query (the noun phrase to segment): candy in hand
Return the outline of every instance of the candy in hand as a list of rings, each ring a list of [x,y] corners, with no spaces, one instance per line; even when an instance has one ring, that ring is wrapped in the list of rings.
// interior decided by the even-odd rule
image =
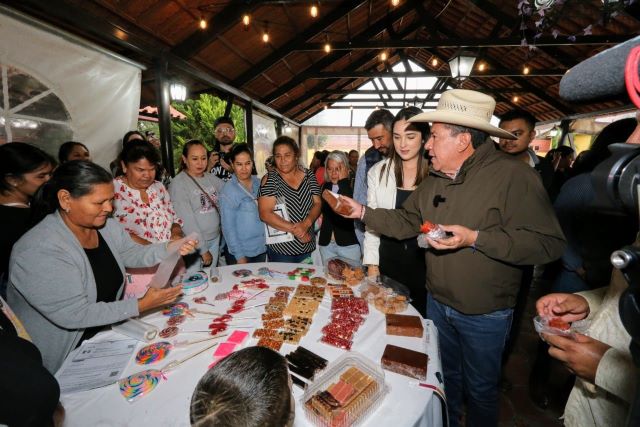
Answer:
[[[352,212],[352,208],[348,204],[341,202],[340,195],[333,192],[327,189],[325,189],[322,194],[322,197],[329,205],[335,212],[341,215],[350,215]]]
[[[446,232],[437,224],[435,224],[427,220],[422,224],[420,228],[420,232],[427,235],[431,239],[441,239],[446,238]]]

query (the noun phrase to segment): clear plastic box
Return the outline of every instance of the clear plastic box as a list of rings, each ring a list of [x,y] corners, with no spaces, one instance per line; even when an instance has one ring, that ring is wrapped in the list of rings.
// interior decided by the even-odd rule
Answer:
[[[313,425],[324,427],[342,427],[358,425],[372,414],[379,406],[390,389],[385,383],[385,375],[381,368],[357,352],[351,352],[343,355],[330,364],[326,369],[306,390],[300,402],[304,409],[306,415]],[[361,391],[354,387],[353,394],[341,403],[335,398],[336,405],[323,407],[320,411],[312,400],[340,381],[343,374],[349,375],[351,367],[365,375],[356,383],[360,385],[366,384]]]
[[[349,286],[356,286],[362,283],[365,278],[365,273],[361,263],[353,260],[340,257],[334,257],[325,261],[324,266],[325,277],[330,281],[343,283]]]
[[[407,287],[396,281],[388,277],[382,275],[375,278],[367,277],[359,288],[361,297],[363,297],[379,311],[386,314],[392,314],[404,312],[411,301],[410,292]]]

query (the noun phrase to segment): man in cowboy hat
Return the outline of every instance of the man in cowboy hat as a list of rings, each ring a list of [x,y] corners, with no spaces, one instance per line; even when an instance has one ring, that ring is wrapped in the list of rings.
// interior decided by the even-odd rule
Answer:
[[[443,93],[435,111],[418,114],[409,121],[432,122],[431,135],[426,144],[431,161],[431,173],[406,201],[400,210],[372,209],[348,199],[353,209],[351,217],[362,218],[366,225],[380,233],[399,239],[404,239],[417,235],[424,220],[438,224],[449,234],[443,239],[427,239],[431,249],[426,251],[427,279],[427,315],[438,329],[451,426],[459,425],[463,408],[463,395],[467,398],[467,426],[496,426],[498,422],[498,386],[503,348],[510,328],[513,309],[521,279],[521,266],[545,263],[560,257],[565,246],[565,240],[540,179],[533,169],[495,149],[488,135],[504,138],[515,138],[512,134],[489,124],[495,105],[494,98],[475,91],[455,89]]]

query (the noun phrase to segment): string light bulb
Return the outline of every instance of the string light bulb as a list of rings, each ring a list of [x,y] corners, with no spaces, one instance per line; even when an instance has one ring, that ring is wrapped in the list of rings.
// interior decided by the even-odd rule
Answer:
[[[262,39],[264,43],[268,43],[270,39],[270,38],[268,30],[265,30],[262,35]]]
[[[250,22],[251,19],[249,14],[244,14],[242,20],[242,22],[245,28],[245,31],[248,30],[248,29]]]
[[[480,63],[478,66],[478,70],[481,71],[485,71],[486,67],[486,64],[484,63]]]
[[[518,103],[519,99],[519,97],[518,96],[514,96],[512,99],[512,100],[514,103]]]
[[[315,3],[311,5],[310,11],[310,15],[314,18],[316,18],[318,15],[318,7]]]
[[[199,22],[199,27],[203,30],[207,28],[207,21],[203,18],[201,18]]]
[[[400,0],[391,0],[391,5],[394,7],[398,6],[400,2]]]
[[[386,51],[383,51],[380,55],[380,60],[384,62],[385,61],[388,59],[388,56]]]
[[[433,67],[437,67],[438,65],[438,60],[437,58],[433,58],[431,62],[431,64]]]
[[[326,42],[324,46],[324,50],[326,53],[330,53],[331,51],[331,46],[329,42]]]
[[[530,73],[530,69],[529,67],[525,65],[522,72],[523,72],[524,75],[528,75]]]

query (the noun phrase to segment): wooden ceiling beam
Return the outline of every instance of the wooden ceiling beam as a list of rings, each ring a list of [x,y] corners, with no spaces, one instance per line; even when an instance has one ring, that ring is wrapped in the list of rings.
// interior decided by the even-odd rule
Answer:
[[[240,88],[259,76],[292,52],[299,50],[310,39],[317,36],[337,21],[343,18],[350,11],[361,6],[365,1],[346,0],[342,2],[326,15],[299,34],[294,36],[292,40],[280,47],[270,54],[264,59],[234,80],[231,85]],[[324,42],[322,49],[324,49]]]
[[[306,76],[309,79],[362,78],[406,78],[441,77],[451,77],[449,70],[433,71],[408,72],[380,71],[350,71],[319,71],[311,73]],[[521,70],[510,70],[492,68],[485,72],[474,71],[470,78],[518,77],[524,78],[545,76],[560,77],[564,76],[566,70],[553,69],[547,70],[532,69],[529,74],[523,75]]]
[[[333,52],[328,54],[314,65],[311,71],[309,68],[284,84],[261,99],[261,102],[268,104],[276,100],[308,79],[308,75],[316,71],[313,70],[321,70],[331,65],[345,56],[346,52]],[[366,41],[378,34],[386,28],[386,21],[384,17],[373,24],[354,38],[354,42],[361,42]],[[407,4],[403,4],[390,13],[390,18],[394,21],[399,19],[412,10]]]

